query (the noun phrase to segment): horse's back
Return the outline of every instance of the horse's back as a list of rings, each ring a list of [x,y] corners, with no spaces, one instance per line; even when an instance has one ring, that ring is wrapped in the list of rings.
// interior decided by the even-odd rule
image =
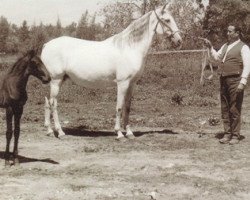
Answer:
[[[99,82],[113,81],[116,77],[116,69],[117,63],[116,58],[119,58],[118,53],[111,44],[110,42],[104,41],[91,41],[85,40],[69,37],[64,36],[52,40],[45,44],[42,53],[41,58],[49,72],[52,77],[57,77],[61,78],[66,74],[74,81],[80,84],[86,85],[88,81],[90,84]]]

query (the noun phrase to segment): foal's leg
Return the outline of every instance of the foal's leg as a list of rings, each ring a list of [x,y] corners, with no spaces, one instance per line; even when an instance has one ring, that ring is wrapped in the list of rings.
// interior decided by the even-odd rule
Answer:
[[[49,101],[51,108],[54,121],[55,129],[58,133],[58,136],[59,138],[65,135],[65,134],[62,129],[60,123],[57,110],[57,100],[56,98],[59,92],[60,87],[62,83],[62,79],[55,79],[57,80],[52,80],[50,83],[50,99]]]
[[[134,135],[130,128],[129,123],[129,116],[131,104],[131,100],[133,91],[134,84],[131,83],[126,93],[125,99],[124,116],[123,120],[124,122],[124,128],[126,131],[126,137],[130,138],[130,139],[134,138]]]
[[[129,86],[129,81],[124,81],[126,82],[118,82],[117,85],[117,98],[116,115],[115,131],[117,134],[117,139],[125,138],[121,131],[121,125],[120,123],[122,115],[122,111],[124,106],[125,98],[126,93]]]
[[[5,159],[5,166],[10,166],[10,154],[9,149],[12,136],[12,125],[13,111],[11,107],[7,107],[6,110],[6,122],[7,126],[6,137],[6,144],[5,157],[4,155]]]
[[[20,134],[20,120],[23,113],[23,106],[21,105],[17,107],[16,106],[13,110],[14,114],[14,126],[15,124],[14,131],[14,148],[13,152],[14,160],[14,165],[19,165],[18,152],[18,142]]]

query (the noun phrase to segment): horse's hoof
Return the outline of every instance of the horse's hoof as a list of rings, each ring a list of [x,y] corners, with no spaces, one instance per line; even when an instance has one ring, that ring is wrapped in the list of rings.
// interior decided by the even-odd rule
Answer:
[[[54,132],[49,132],[45,135],[49,137],[54,136]]]
[[[19,166],[20,164],[20,163],[18,158],[14,158],[13,166],[14,165],[15,166]]]
[[[123,136],[119,136],[121,137],[116,137],[116,140],[120,142],[125,142],[126,140],[127,139]]]
[[[9,168],[11,165],[10,161],[9,160],[5,160],[5,168]]]
[[[65,136],[65,134],[62,130],[58,130],[60,131],[56,131],[58,132],[58,136],[56,137],[61,138]]]
[[[131,140],[135,139],[135,136],[133,134],[129,134],[125,136],[127,137],[127,138]]]
[[[56,137],[59,139],[63,139],[65,136],[65,134],[60,134]]]

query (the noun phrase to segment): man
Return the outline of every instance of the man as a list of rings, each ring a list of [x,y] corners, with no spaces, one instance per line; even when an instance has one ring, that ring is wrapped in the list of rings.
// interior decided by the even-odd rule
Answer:
[[[250,73],[250,50],[248,46],[241,40],[241,30],[238,26],[230,25],[227,31],[228,42],[222,46],[219,51],[215,51],[210,41],[208,40],[205,41],[205,45],[209,48],[210,56],[216,61],[220,61],[219,68],[218,70],[220,75],[220,88],[221,110],[221,114],[224,127],[224,137],[218,141],[224,144],[235,144],[239,143],[240,139],[241,119],[241,110],[243,101],[244,89],[247,83],[247,79]]]

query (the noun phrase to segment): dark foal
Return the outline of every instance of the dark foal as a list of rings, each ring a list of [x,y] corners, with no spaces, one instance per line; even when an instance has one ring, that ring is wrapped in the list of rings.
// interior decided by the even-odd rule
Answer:
[[[11,166],[10,159],[11,155],[9,151],[10,144],[13,133],[12,126],[12,120],[14,115],[14,138],[13,161],[13,165],[19,164],[18,153],[18,141],[20,133],[20,121],[23,111],[23,107],[27,100],[27,96],[26,87],[28,80],[29,76],[32,75],[36,77],[41,80],[44,84],[49,82],[51,80],[48,72],[40,59],[36,54],[33,50],[29,52],[24,57],[20,58],[6,74],[1,81],[0,88],[0,107],[5,108],[6,110],[6,124],[7,122],[6,141],[7,139],[5,154],[5,166]]]

